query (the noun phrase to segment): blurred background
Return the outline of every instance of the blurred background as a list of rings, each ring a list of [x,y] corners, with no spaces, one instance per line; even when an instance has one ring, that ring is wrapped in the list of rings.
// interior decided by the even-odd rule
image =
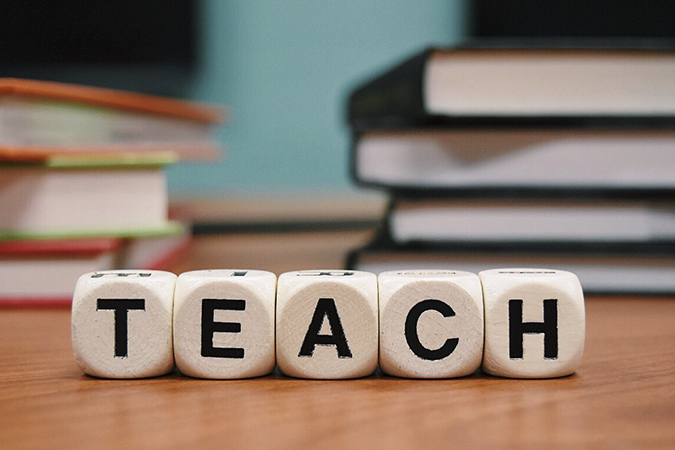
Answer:
[[[463,37],[466,18],[465,4],[460,0],[386,1],[357,1],[334,2],[305,0],[288,2],[264,1],[256,2],[234,1],[203,1],[200,14],[201,31],[200,62],[187,95],[193,99],[223,103],[231,109],[231,122],[222,129],[221,139],[227,150],[227,160],[221,165],[210,167],[177,167],[169,176],[174,193],[228,193],[264,191],[344,191],[352,189],[348,174],[347,159],[350,137],[344,116],[346,96],[353,84],[426,45],[445,45],[458,41]]]
[[[407,257],[409,248],[399,242],[390,242],[392,215],[397,202],[408,200],[391,185],[378,190],[359,188],[350,176],[350,154],[361,141],[360,130],[347,121],[347,99],[356,87],[429,47],[500,46],[507,50],[541,47],[594,47],[600,56],[616,55],[611,49],[640,50],[644,56],[657,49],[672,63],[675,3],[670,0],[567,0],[559,3],[536,0],[287,0],[118,0],[111,2],[34,0],[4,2],[0,7],[0,76],[67,82],[154,94],[224,106],[227,112],[225,123],[217,129],[217,139],[225,151],[221,161],[184,162],[167,167],[168,198],[175,209],[166,215],[185,221],[196,235],[258,234],[238,247],[224,237],[201,239],[184,265],[172,267],[176,271],[219,266],[267,268],[279,272],[305,266],[343,266],[345,252],[365,243]],[[645,136],[644,149],[655,139],[675,147],[673,111],[663,117],[605,123],[606,142],[623,140],[622,128],[640,131]],[[655,264],[670,263],[675,250],[675,231],[667,236],[669,247],[649,230],[642,238],[609,248],[620,262],[628,255],[659,256]],[[638,221],[645,214],[659,222],[662,205],[655,209],[631,201],[654,187],[646,185],[611,192],[616,203],[608,213],[624,210]],[[493,232],[485,242],[469,242],[464,238],[432,243],[431,250],[481,245],[489,265],[495,261]],[[307,235],[291,241],[287,235],[300,232],[356,232],[367,232],[353,240],[328,234],[314,250]],[[530,247],[539,254],[560,255],[549,252],[570,249],[552,231]],[[675,230],[675,183],[668,176],[660,192]],[[553,217],[568,216],[568,208],[577,208],[578,195],[567,199],[566,209],[559,209],[568,190],[556,192],[558,203],[547,206]],[[280,264],[261,267],[273,244],[261,241],[261,235],[275,233]],[[579,226],[586,228],[587,212],[601,205],[587,203],[591,198],[604,203],[606,191],[596,191],[585,197]],[[599,242],[589,240],[575,257],[585,265]],[[511,204],[542,196],[539,185],[527,193],[509,198]],[[508,113],[501,124],[482,120],[482,131],[507,130]],[[511,130],[535,133],[539,124],[525,120]],[[500,241],[500,252],[524,249],[511,238]],[[527,77],[518,77],[524,85],[542,77],[536,62]],[[642,147],[632,145],[629,157],[642,162]],[[671,94],[669,65],[665,70],[664,94]],[[452,203],[436,209],[449,209],[453,223],[459,211]],[[415,209],[428,208],[420,202],[427,193],[417,192]],[[526,161],[522,173],[534,174],[533,161]],[[641,86],[652,87],[653,78],[637,79]],[[443,200],[456,199],[458,191],[448,190]],[[552,121],[550,129],[575,128]],[[299,254],[314,254],[317,258],[299,261]],[[597,117],[575,130],[585,132]],[[222,255],[231,248],[241,249],[227,258]],[[624,118],[631,119],[637,110],[627,109]],[[498,204],[504,203],[503,189],[498,189]],[[559,89],[555,80],[549,84],[554,95]],[[540,204],[526,206],[546,214]],[[570,136],[562,132],[555,138],[562,142]],[[615,155],[610,150],[603,161],[612,161]],[[594,98],[587,98],[587,106],[594,107]],[[585,77],[575,89],[586,87]],[[594,172],[585,183],[595,183]],[[262,242],[253,253],[251,244]],[[611,283],[619,277],[611,271]],[[415,147],[414,160],[421,161]],[[604,246],[604,228],[599,237]],[[435,160],[426,165],[436,169]]]
[[[60,2],[40,1],[4,3],[0,15],[0,40],[5,43],[0,59],[0,75],[55,80],[140,91],[225,105],[230,110],[230,120],[217,134],[227,151],[223,162],[216,164],[179,164],[169,170],[169,185],[172,196],[232,196],[265,192],[350,192],[354,190],[348,174],[350,135],[344,116],[345,97],[353,86],[426,46],[450,46],[478,36],[621,36],[660,36],[672,34],[672,2],[656,0],[642,1],[567,1],[562,4],[524,0],[499,1],[485,0],[369,0],[321,1],[165,0],[98,2],[71,0]]]
[[[179,164],[169,170],[169,185],[172,196],[212,196],[307,191],[338,193],[353,190],[348,175],[347,157],[350,137],[343,112],[346,95],[352,85],[426,45],[451,45],[465,36],[467,5],[461,0],[427,0],[415,1],[350,0],[338,2],[303,0],[288,1],[192,0],[91,2],[70,0],[63,2],[42,1],[5,3],[0,14],[0,41],[8,43],[0,56],[0,75],[71,82],[139,91],[225,105],[231,115],[217,135],[226,149],[226,158],[219,164]]]

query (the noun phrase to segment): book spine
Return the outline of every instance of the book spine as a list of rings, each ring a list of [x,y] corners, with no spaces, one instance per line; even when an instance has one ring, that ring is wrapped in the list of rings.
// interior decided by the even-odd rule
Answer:
[[[350,124],[355,127],[367,126],[368,122],[374,120],[394,126],[400,125],[403,117],[406,123],[425,120],[426,112],[424,101],[424,76],[428,60],[434,49],[428,49],[415,55],[379,76],[355,89],[349,97],[347,108],[347,119]]]

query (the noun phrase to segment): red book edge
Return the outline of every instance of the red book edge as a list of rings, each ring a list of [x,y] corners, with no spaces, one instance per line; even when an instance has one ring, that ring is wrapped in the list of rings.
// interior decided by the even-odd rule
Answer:
[[[94,255],[118,249],[123,243],[122,238],[75,238],[73,239],[47,239],[15,240],[4,241],[0,242],[0,255],[28,255],[32,254],[43,255],[47,254],[62,255]]]
[[[0,299],[0,310],[7,309],[70,309],[72,304],[72,297],[6,297]],[[188,236],[184,241],[170,251],[162,255],[156,260],[152,262],[142,269],[146,270],[163,270],[169,267],[181,257],[189,248],[192,242],[191,236]],[[115,239],[118,241],[115,248],[121,245],[122,239]],[[72,240],[75,241],[88,241],[88,239]],[[99,239],[102,241],[110,239]]]

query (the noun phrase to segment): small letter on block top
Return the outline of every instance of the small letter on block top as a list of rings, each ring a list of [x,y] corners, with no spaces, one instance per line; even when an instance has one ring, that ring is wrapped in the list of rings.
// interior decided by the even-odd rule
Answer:
[[[544,269],[493,269],[479,273],[483,285],[485,314],[485,344],[483,370],[494,375],[513,378],[548,378],[565,376],[574,373],[580,364],[584,348],[585,332],[585,319],[584,296],[578,278],[570,272]]]
[[[176,278],[172,273],[160,271],[137,271],[120,270],[89,273],[79,277],[73,299],[71,320],[73,349],[76,360],[83,371],[90,375],[106,378],[143,378],[163,375],[174,369],[172,333],[173,294]]]
[[[480,280],[476,274],[457,271],[394,271],[381,273],[378,278],[379,289],[380,335],[380,367],[385,373],[396,376],[414,378],[444,378],[465,376],[476,372],[481,364],[483,353],[483,300]]]
[[[275,307],[276,275],[270,272],[258,270],[202,270],[182,273],[177,280],[174,303],[174,344],[176,364],[181,373],[195,377],[217,379],[230,379],[263,376],[273,371],[275,364]]]
[[[279,277],[277,291],[277,333],[276,346],[278,367],[284,374],[300,378],[338,379],[362,377],[375,373],[378,361],[378,321],[377,278],[375,274],[359,271],[327,270],[286,272]]]

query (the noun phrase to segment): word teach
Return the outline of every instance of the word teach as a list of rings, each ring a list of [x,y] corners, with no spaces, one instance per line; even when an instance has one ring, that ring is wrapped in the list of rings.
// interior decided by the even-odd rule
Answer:
[[[479,370],[497,376],[519,378],[550,378],[572,374],[581,362],[585,335],[584,293],[576,276],[570,272],[542,269],[492,269],[477,274],[458,271],[396,271],[377,274],[362,271],[318,270],[287,272],[279,276],[262,270],[209,270],[186,272],[178,276],[164,271],[109,271],[84,274],[77,282],[72,309],[72,339],[75,358],[85,374],[107,378],[136,378],[160,376],[177,368],[183,375],[200,378],[231,379],[264,376],[277,368],[288,376],[316,379],[340,379],[370,376],[378,367],[388,375],[412,378],[450,378],[470,375]]]

